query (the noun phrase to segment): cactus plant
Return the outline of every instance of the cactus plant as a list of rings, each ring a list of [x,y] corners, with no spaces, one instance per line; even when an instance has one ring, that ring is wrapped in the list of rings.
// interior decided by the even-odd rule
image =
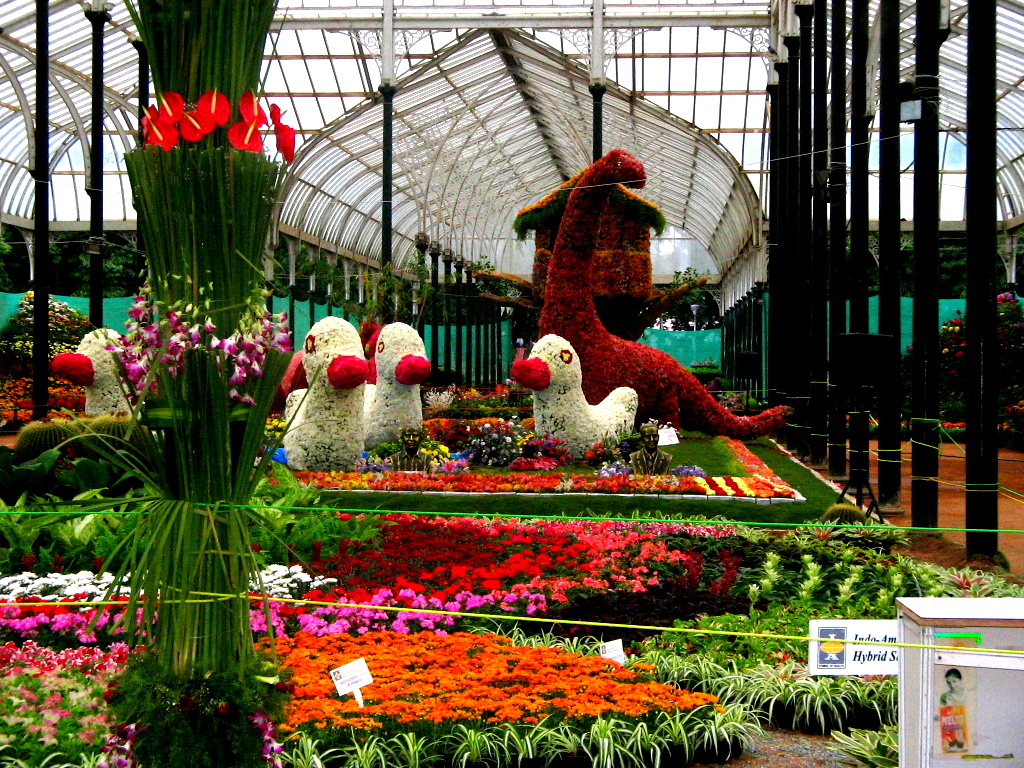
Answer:
[[[819,518],[819,522],[824,523],[832,523],[838,525],[860,525],[868,523],[868,516],[861,508],[853,504],[847,503],[837,503],[829,507]]]
[[[14,463],[19,464],[36,458],[46,451],[57,447],[77,434],[79,430],[72,420],[63,418],[54,418],[29,422],[22,427],[17,436],[14,448]]]

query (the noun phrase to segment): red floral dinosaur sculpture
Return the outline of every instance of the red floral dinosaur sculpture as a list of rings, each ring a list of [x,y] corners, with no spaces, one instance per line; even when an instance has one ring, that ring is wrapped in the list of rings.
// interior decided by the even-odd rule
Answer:
[[[626,151],[616,148],[586,169],[570,196],[550,259],[545,301],[540,320],[540,335],[556,334],[568,340],[578,352],[582,367],[584,395],[590,404],[600,403],[616,386],[632,387],[639,395],[638,423],[652,418],[678,427],[744,439],[770,433],[783,426],[787,408],[780,406],[751,417],[737,417],[721,405],[688,370],[666,353],[637,342],[628,341],[610,334],[601,323],[596,312],[591,287],[591,261],[597,220],[605,199],[617,183],[636,188],[642,188],[647,178],[642,163]]]

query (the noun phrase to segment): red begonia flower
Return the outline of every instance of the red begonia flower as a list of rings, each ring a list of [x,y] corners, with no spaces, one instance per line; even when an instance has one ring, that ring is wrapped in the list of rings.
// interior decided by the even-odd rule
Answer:
[[[172,123],[177,123],[181,118],[184,113],[184,99],[180,94],[173,92],[165,92],[159,95],[158,99],[160,106],[160,119],[165,122]]]
[[[395,377],[398,382],[405,385],[414,385],[422,383],[429,376],[431,368],[431,363],[422,356],[412,355],[405,355],[395,368]]]
[[[542,360],[538,358],[531,358],[526,360],[515,361],[512,366],[511,373],[513,379],[531,390],[544,390],[550,385],[551,375],[548,365]]]
[[[239,111],[244,121],[248,123],[254,122],[259,126],[267,125],[267,117],[252,91],[248,91],[240,98]]]
[[[295,129],[282,123],[274,123],[274,129],[278,152],[282,155],[286,162],[292,162],[294,158],[295,148],[295,137],[296,133]]]
[[[215,124],[209,116],[196,110],[184,113],[179,125],[181,136],[188,141],[197,142],[214,130]]]
[[[231,112],[231,106],[229,101],[225,95],[215,89],[202,94],[198,101],[196,111],[211,118],[214,123],[219,126],[226,125],[230,118]]]
[[[238,149],[258,152],[262,151],[262,136],[256,123],[239,122],[232,125],[228,130],[228,138],[232,145]]]
[[[327,376],[329,384],[336,389],[352,389],[366,381],[368,372],[366,360],[355,356],[337,356],[328,367]]]
[[[92,360],[85,355],[77,353],[61,353],[54,358],[50,365],[50,372],[54,377],[59,378],[79,386],[88,386],[93,384],[95,372]]]
[[[148,114],[142,120],[142,124],[144,139],[144,145],[156,145],[167,151],[177,145],[179,136],[177,129],[174,124],[162,120],[157,109],[151,106],[147,109]]]

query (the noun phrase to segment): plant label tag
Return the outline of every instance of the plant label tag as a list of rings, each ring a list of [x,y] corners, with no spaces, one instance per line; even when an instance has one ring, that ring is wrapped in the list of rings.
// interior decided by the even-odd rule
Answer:
[[[672,427],[665,427],[658,430],[659,438],[658,446],[679,444],[679,439],[676,430]]]
[[[372,683],[373,679],[368,669],[365,659],[361,658],[330,671],[330,676],[340,696],[351,692],[355,697],[359,707],[363,706],[360,688]]]
[[[599,650],[600,656],[617,662],[621,665],[625,664],[626,659],[623,646],[623,641],[620,639],[615,640],[600,644]]]

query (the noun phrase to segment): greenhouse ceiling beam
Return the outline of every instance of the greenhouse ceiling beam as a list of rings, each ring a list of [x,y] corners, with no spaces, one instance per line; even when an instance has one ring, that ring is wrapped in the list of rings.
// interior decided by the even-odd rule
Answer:
[[[532,29],[589,29],[592,25],[591,14],[495,14],[462,17],[423,15],[401,15],[394,19],[394,30],[426,30],[527,28]],[[605,15],[604,22],[605,29],[658,29],[668,27],[764,28],[770,27],[770,15],[765,13],[736,12],[709,12],[703,10],[675,14]],[[290,16],[274,20],[275,29],[296,30],[310,29],[326,31],[381,30],[384,22],[378,13],[373,16],[340,15],[311,18],[297,18]]]

